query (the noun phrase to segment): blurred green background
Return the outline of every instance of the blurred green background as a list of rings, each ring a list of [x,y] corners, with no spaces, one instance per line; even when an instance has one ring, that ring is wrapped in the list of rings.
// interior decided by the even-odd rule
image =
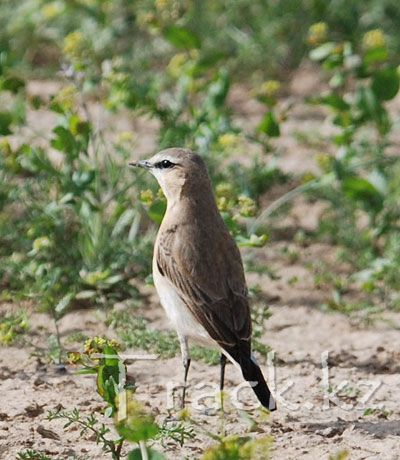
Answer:
[[[199,1],[1,0],[0,11],[0,281],[2,300],[17,302],[27,301],[58,319],[71,308],[114,304],[118,301],[141,298],[140,285],[150,280],[152,242],[166,205],[153,180],[127,169],[128,160],[170,146],[188,146],[203,155],[209,165],[221,213],[240,246],[248,248],[247,270],[270,271],[256,260],[282,232],[282,222],[295,198],[303,195],[308,203],[322,203],[315,230],[296,229],[292,236],[300,252],[302,247],[323,241],[333,245],[338,264],[347,263],[350,276],[337,273],[334,268],[311,267],[316,286],[328,289],[324,307],[350,314],[361,311],[370,314],[389,308],[399,309],[400,239],[399,233],[400,167],[395,133],[398,123],[395,99],[399,89],[400,11],[396,0],[275,0]],[[304,145],[315,167],[297,174],[281,167],[279,142],[291,136]],[[317,110],[328,131],[287,134],[293,103]],[[3,318],[0,341],[10,343],[25,320],[21,313]],[[310,94],[291,94],[300,70],[306,69],[305,81],[319,78]],[[256,115],[250,123],[241,112],[241,103],[254,103]],[[134,326],[143,332],[147,327],[140,321]]]

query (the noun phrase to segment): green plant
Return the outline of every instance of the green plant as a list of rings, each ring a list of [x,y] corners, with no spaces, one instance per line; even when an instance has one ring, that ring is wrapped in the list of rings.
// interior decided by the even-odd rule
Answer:
[[[349,452],[346,450],[340,450],[329,456],[329,460],[346,460],[348,457],[349,459]]]
[[[380,408],[369,408],[365,409],[363,413],[363,417],[367,417],[374,416],[383,419],[388,419],[392,413],[392,411],[388,410],[383,407],[378,407]]]
[[[106,145],[99,140],[101,135],[93,132],[92,124],[89,118],[78,115],[77,86],[71,85],[60,92],[47,103],[47,108],[59,116],[59,121],[53,129],[51,139],[45,139],[46,147],[40,147],[22,142],[14,148],[6,139],[0,145],[3,155],[0,160],[1,173],[4,177],[5,188],[1,204],[0,239],[3,243],[0,255],[2,262],[0,272],[6,292],[11,296],[39,299],[42,309],[51,314],[55,322],[60,359],[62,347],[58,331],[58,321],[69,308],[79,305],[91,304],[106,305],[117,300],[137,297],[137,290],[130,284],[130,279],[149,270],[148,256],[150,248],[150,240],[138,237],[140,223],[143,217],[139,202],[132,204],[132,197],[126,192],[133,184],[127,169],[127,154],[122,145],[114,144],[112,155],[104,151]],[[55,162],[51,148],[58,151],[62,161]]]
[[[257,439],[252,439],[248,437],[241,437],[234,436],[220,439],[218,443],[205,451],[204,455],[202,456],[202,460],[255,460],[261,458],[268,460],[270,457],[270,450],[272,446],[272,437],[267,436]]]
[[[193,430],[182,423],[171,425],[165,422],[161,425],[157,424],[153,416],[147,412],[134,396],[134,386],[127,381],[126,374],[126,366],[118,354],[118,343],[98,337],[86,340],[84,353],[72,352],[69,356],[71,363],[83,365],[83,369],[78,373],[92,374],[96,375],[97,391],[106,404],[103,411],[104,416],[113,418],[115,428],[119,436],[118,438],[112,437],[110,429],[107,425],[99,420],[100,414],[93,413],[88,416],[82,416],[78,409],[67,411],[57,409],[48,413],[48,420],[60,419],[67,421],[63,427],[67,428],[73,424],[81,428],[81,435],[88,432],[93,433],[97,444],[101,445],[104,452],[109,453],[114,460],[122,459],[122,450],[124,443],[128,442],[138,444],[139,448],[131,450],[128,454],[129,459],[151,458],[164,459],[162,455],[146,445],[149,441],[157,439],[162,443],[166,440],[177,442],[181,445],[187,440],[194,436]]]
[[[321,23],[311,30],[311,36],[317,36],[313,43],[318,45],[310,52],[310,57],[321,64],[330,75],[329,90],[320,96],[314,97],[309,102],[328,107],[332,114],[332,121],[336,128],[336,133],[331,139],[336,149],[334,154],[322,154],[317,157],[322,174],[317,180],[317,196],[327,201],[330,205],[321,219],[320,230],[335,242],[351,250],[341,251],[341,257],[354,266],[355,270],[352,280],[358,283],[366,295],[375,297],[376,301],[394,306],[397,298],[398,283],[393,281],[398,278],[399,268],[398,248],[399,212],[394,203],[399,194],[398,175],[399,162],[390,152],[391,142],[390,135],[393,123],[386,103],[393,99],[399,91],[400,77],[396,64],[391,59],[386,37],[380,29],[372,30],[366,33],[361,44],[329,40],[326,33],[318,44],[318,29],[324,29]]]
[[[17,460],[52,460],[48,456],[36,450],[28,449],[27,450],[19,452],[17,455]]]
[[[148,321],[143,317],[137,316],[128,311],[121,311],[117,312],[112,312],[108,315],[107,324],[114,329],[125,346],[139,349],[155,353],[162,358],[169,358],[175,356],[179,351],[179,344],[175,332],[167,331],[152,330]],[[191,350],[193,359],[200,359],[209,364],[215,364],[219,363],[219,353],[215,350],[210,350],[200,346],[194,345]]]
[[[152,329],[147,319],[128,309],[121,311],[113,311],[109,313],[105,323],[114,329],[122,343],[127,347],[156,353],[160,358],[169,358],[175,356],[179,351],[179,344],[175,333],[168,331],[163,331]],[[266,357],[270,349],[267,345],[263,344],[261,340],[264,330],[264,323],[271,316],[271,312],[265,306],[261,291],[255,286],[250,292],[251,301],[254,305],[252,309],[253,329],[253,347],[255,351]],[[201,360],[208,364],[217,365],[220,360],[220,353],[215,349],[208,349],[194,344],[191,348],[191,357],[196,360]]]
[[[3,315],[0,315],[0,345],[9,345],[16,341],[22,335],[29,329],[28,317],[26,313],[27,312],[21,311],[14,313],[7,313]]]

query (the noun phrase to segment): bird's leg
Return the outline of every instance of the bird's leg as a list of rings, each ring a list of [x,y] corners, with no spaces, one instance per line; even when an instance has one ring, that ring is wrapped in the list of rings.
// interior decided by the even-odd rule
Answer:
[[[182,394],[182,409],[184,409],[185,405],[186,388],[187,384],[187,379],[190,365],[191,361],[189,352],[188,341],[186,336],[179,336],[179,338],[181,349],[182,358],[184,369],[184,384]]]
[[[226,356],[222,353],[221,352],[220,361],[220,391],[222,392],[224,388],[224,382],[225,372],[226,360],[227,360]]]
[[[223,414],[224,412],[224,396],[223,392],[224,386],[225,370],[226,362],[227,358],[226,357],[223,353],[221,353],[220,360],[220,388],[221,408]]]
[[[221,415],[221,435],[225,437],[225,421],[224,402],[224,391],[223,393],[224,388],[225,368],[227,359],[225,355],[221,352],[220,359],[220,393]]]

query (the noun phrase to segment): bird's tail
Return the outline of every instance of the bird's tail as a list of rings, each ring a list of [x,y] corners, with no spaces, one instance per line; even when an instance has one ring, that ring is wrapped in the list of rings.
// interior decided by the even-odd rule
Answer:
[[[260,368],[253,358],[247,358],[245,363],[242,362],[240,363],[244,379],[250,383],[253,390],[258,399],[262,405],[270,411],[274,411],[277,408],[275,400],[272,395],[262,373]]]

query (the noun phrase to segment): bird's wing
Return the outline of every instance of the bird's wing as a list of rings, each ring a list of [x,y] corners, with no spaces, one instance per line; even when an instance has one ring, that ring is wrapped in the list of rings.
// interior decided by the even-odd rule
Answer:
[[[177,290],[180,296],[194,316],[206,330],[212,338],[228,351],[240,344],[246,348],[246,352],[250,350],[251,320],[246,286],[240,254],[234,241],[227,230],[220,228],[218,234],[208,235],[199,226],[193,230],[193,226],[175,226],[163,231],[159,236],[156,255],[156,262],[161,275],[167,277]]]

